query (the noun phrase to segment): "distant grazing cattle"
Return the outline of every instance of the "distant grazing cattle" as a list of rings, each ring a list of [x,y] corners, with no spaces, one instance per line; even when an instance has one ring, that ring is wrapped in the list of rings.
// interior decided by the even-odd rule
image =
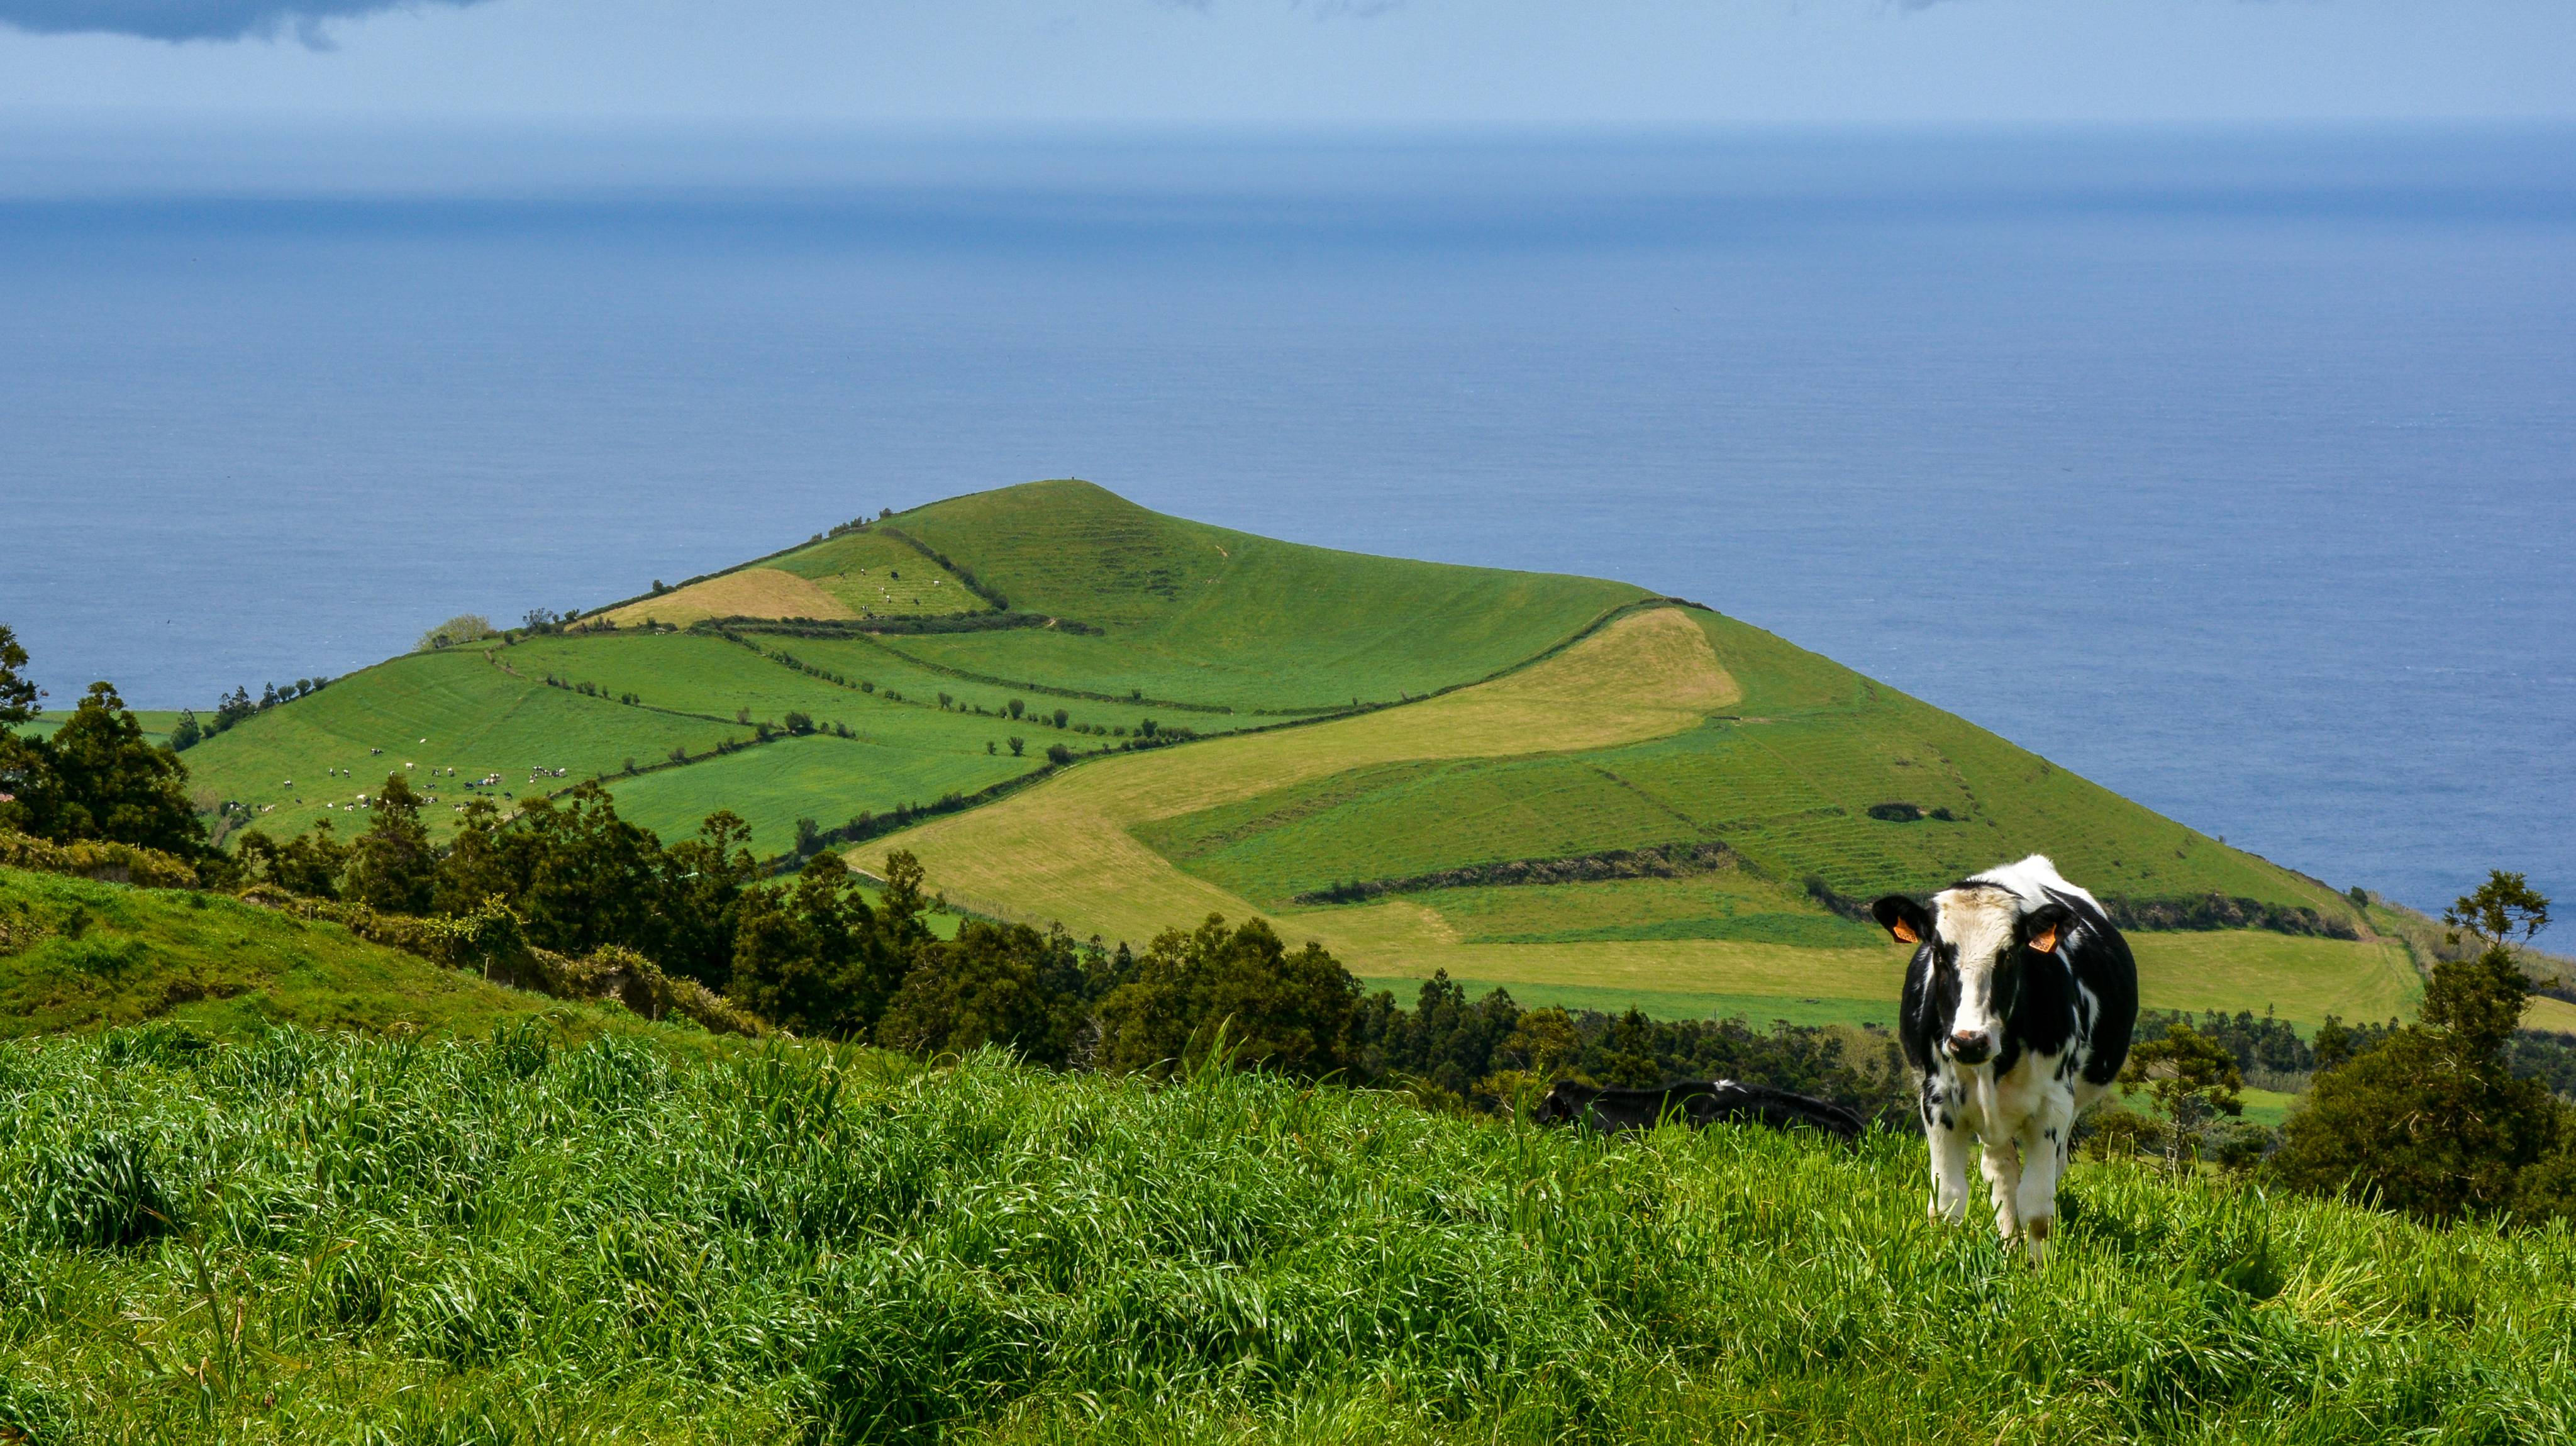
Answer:
[[[1832,1102],[1758,1084],[1722,1079],[1679,1083],[1659,1088],[1600,1088],[1567,1081],[1557,1083],[1534,1114],[1539,1123],[1577,1123],[1607,1134],[1650,1127],[1668,1120],[1699,1128],[1719,1122],[1759,1123],[1779,1130],[1803,1125],[1846,1139],[1856,1138],[1865,1127],[1857,1113]]]
[[[1933,1184],[1929,1214],[1957,1223],[1966,1215],[1968,1141],[1978,1139],[2001,1234],[2023,1237],[2033,1260],[2043,1259],[2077,1115],[2109,1090],[2126,1060],[2138,1007],[2136,969],[2130,950],[2092,894],[2062,878],[2047,857],[2035,855],[1962,881],[1932,896],[1930,909],[1903,895],[1879,899],[1872,912],[1897,940],[1915,946],[1901,1005],[1900,1040],[1918,1083]]]

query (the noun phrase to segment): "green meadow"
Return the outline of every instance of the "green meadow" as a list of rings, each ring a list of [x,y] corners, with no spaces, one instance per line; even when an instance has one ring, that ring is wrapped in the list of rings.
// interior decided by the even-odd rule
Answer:
[[[133,709],[133,713],[148,740],[156,744],[167,745],[180,717],[180,710]],[[22,726],[18,731],[31,737],[51,737],[67,718],[79,699],[50,698],[45,701],[49,709],[46,715]]]
[[[685,837],[717,809],[730,809],[753,827],[752,848],[763,854],[784,853],[795,844],[797,819],[814,819],[824,828],[838,828],[859,813],[890,814],[897,805],[927,805],[950,793],[971,793],[1042,766],[1043,759],[986,754],[980,745],[935,751],[923,746],[829,736],[785,738],[700,764],[607,782],[621,817],[652,829],[666,840]]]
[[[983,1054],[940,1069],[812,1043],[682,1053],[642,1036],[567,1038],[540,1023],[469,1042],[379,1041],[282,1029],[228,1045],[165,1026],[0,1045],[14,1125],[0,1140],[7,1311],[0,1315],[0,1431],[41,1443],[174,1443],[1549,1442],[2557,1442],[2576,1434],[2576,1242],[2565,1229],[2426,1228],[2377,1213],[2129,1163],[2074,1166],[2045,1270],[1976,1228],[1925,1221],[1920,1143],[1882,1132],[1853,1147],[1737,1126],[1613,1140],[1426,1111],[1404,1095],[1212,1071],[1171,1083],[1036,1071]]]
[[[1097,638],[1046,630],[901,638],[894,646],[909,655],[992,679],[1261,712],[1315,711],[1418,696],[1520,665],[1646,593],[1631,585],[1582,578],[1441,565],[1300,546],[1154,514],[1087,483],[1059,480],[956,498],[899,515],[888,524],[936,549],[1006,595],[1017,609],[1061,616],[1105,629]]]

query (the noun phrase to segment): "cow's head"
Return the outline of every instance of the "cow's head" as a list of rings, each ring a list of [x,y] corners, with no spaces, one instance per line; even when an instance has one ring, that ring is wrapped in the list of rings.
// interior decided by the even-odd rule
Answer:
[[[1937,1047],[1961,1065],[1978,1066],[1993,1057],[2033,956],[2054,953],[2074,918],[2067,906],[2053,901],[2031,909],[2010,890],[1971,882],[1935,894],[1930,912],[1910,898],[1894,894],[1876,901],[1871,912],[1897,940],[1914,945],[1927,964],[1926,992]]]
[[[1559,1081],[1533,1112],[1533,1120],[1543,1124],[1567,1123],[1576,1120],[1599,1092],[1572,1081]]]

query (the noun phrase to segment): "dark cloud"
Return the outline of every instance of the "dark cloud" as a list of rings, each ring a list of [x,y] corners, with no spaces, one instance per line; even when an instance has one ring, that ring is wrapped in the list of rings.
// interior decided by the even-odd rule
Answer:
[[[236,40],[255,36],[266,38],[290,32],[309,46],[327,47],[326,23],[396,9],[418,10],[432,4],[455,6],[474,4],[481,0],[0,0],[0,25],[40,34],[111,33],[175,42],[193,40]]]

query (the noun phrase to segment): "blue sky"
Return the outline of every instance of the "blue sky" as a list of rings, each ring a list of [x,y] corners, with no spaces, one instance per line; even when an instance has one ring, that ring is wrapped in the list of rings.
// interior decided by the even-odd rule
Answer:
[[[1856,123],[2339,121],[2576,118],[2576,4],[2568,0],[467,0],[0,0],[0,107],[478,118],[556,117],[1104,124],[1694,125]]]

